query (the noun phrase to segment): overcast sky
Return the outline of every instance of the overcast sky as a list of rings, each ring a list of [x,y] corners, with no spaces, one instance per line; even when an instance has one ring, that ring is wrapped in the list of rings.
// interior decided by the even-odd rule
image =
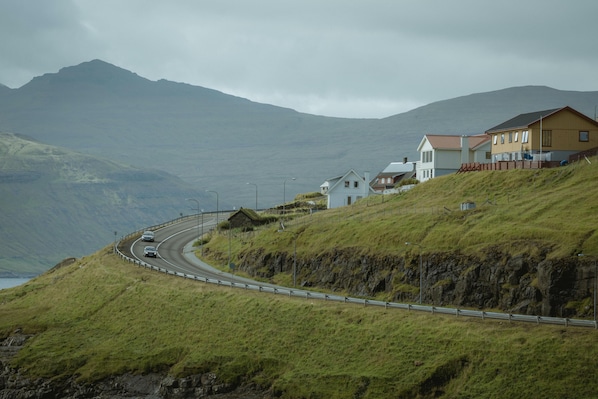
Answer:
[[[164,79],[206,87],[257,101],[291,108],[313,114],[348,117],[386,117],[437,101],[470,94],[526,85],[544,85],[563,90],[598,91],[598,0],[301,0],[290,1],[280,0],[0,0],[0,83],[16,89],[38,76],[94,59],[101,59],[152,80]]]

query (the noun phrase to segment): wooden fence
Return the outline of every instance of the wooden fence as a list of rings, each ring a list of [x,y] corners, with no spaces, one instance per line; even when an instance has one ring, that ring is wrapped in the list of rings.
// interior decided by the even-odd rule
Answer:
[[[494,171],[499,170],[522,169],[533,169],[552,168],[561,166],[560,161],[538,161],[523,160],[519,161],[500,161],[493,163],[481,164],[483,163],[463,163],[457,173],[460,173],[474,171]]]

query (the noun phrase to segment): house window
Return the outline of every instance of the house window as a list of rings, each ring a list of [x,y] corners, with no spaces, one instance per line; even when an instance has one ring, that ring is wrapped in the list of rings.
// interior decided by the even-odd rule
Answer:
[[[509,132],[508,142],[511,143],[512,143],[513,139],[513,132]]]
[[[359,182],[358,181],[354,181],[354,188],[358,188],[359,186]]]
[[[493,144],[496,145],[497,143],[498,135],[494,135]]]
[[[490,160],[491,158],[491,153],[492,152],[489,151],[485,152],[485,158],[486,160]]]
[[[543,130],[542,133],[542,146],[545,147],[551,147],[552,145],[552,130]]]
[[[528,141],[528,130],[524,130],[522,133],[522,143],[527,143]]]
[[[518,142],[518,136],[519,132],[515,132],[514,141],[517,142]]]
[[[587,131],[579,131],[579,141],[582,142],[589,142],[589,132]]]
[[[505,142],[505,136],[504,134],[505,133],[501,134],[501,144],[504,144]]]
[[[345,181],[344,184],[345,188],[349,188],[350,187],[350,183],[349,181]]]
[[[426,151],[422,152],[422,163],[425,163],[432,162],[432,151]]]

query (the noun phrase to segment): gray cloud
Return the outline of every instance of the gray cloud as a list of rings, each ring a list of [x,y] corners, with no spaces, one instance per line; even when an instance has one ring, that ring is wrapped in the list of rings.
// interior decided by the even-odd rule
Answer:
[[[487,2],[468,0],[380,0],[366,1],[330,0],[291,2],[276,0],[225,0],[221,1],[183,0],[156,3],[139,0],[88,0],[22,1],[0,0],[0,82],[11,87],[19,87],[38,75],[96,58],[102,59],[153,80],[164,78],[204,86],[251,99],[317,114],[353,117],[384,117],[435,101],[473,93],[524,85],[547,85],[558,89],[588,91],[598,90],[595,70],[598,60],[596,49],[598,3],[594,0],[542,0]]]

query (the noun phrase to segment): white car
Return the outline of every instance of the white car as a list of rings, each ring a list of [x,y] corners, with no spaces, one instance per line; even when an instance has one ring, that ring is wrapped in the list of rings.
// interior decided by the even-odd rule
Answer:
[[[150,231],[146,231],[142,234],[141,239],[142,241],[147,242],[154,242],[155,238],[154,232]]]
[[[144,256],[147,257],[152,257],[156,258],[157,256],[157,251],[155,247],[153,246],[145,246],[144,249]]]

